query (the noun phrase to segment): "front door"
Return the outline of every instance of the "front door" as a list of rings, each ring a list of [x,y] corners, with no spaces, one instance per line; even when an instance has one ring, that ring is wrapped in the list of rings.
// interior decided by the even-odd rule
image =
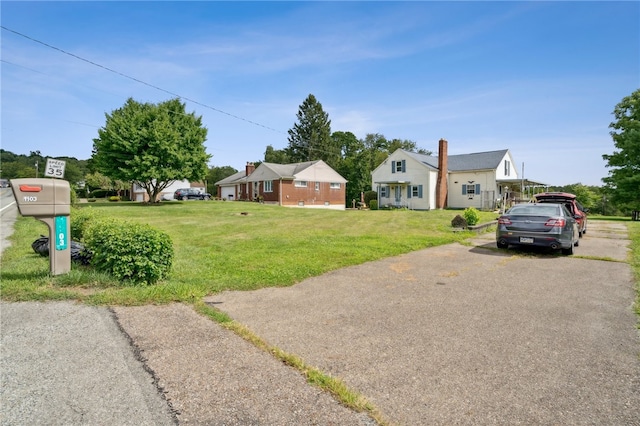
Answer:
[[[395,186],[395,205],[399,207],[401,204],[402,191],[402,187],[398,185],[399,186]]]

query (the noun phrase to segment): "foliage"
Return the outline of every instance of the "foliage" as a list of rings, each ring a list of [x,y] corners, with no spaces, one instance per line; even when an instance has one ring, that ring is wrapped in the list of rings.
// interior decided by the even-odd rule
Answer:
[[[451,226],[455,228],[467,228],[468,224],[467,220],[459,214],[454,217],[454,218],[451,222]]]
[[[71,210],[70,219],[70,224],[71,240],[83,241],[85,231],[88,225],[99,217],[98,210],[90,207],[79,208],[74,206]]]
[[[479,211],[475,208],[473,207],[469,207],[464,210],[463,214],[464,218],[469,226],[472,226],[477,225],[480,219]]]
[[[297,123],[294,124],[293,128],[288,130],[289,135],[288,140],[289,144],[286,150],[289,159],[292,163],[310,161],[321,159],[332,167],[336,167],[340,154],[339,148],[334,144],[331,138],[331,123],[327,113],[323,110],[322,105],[313,94],[309,94],[300,106],[297,115]]]
[[[272,145],[268,145],[266,148],[264,158],[264,162],[279,164],[287,164],[291,163],[287,150],[278,150],[274,149]],[[257,168],[259,162],[254,162]]]
[[[205,151],[204,143],[208,130],[202,126],[202,118],[185,112],[185,106],[178,98],[156,104],[141,103],[129,98],[123,107],[106,115],[106,125],[98,130],[99,137],[93,140],[94,146],[93,159],[97,170],[112,179],[128,182],[134,182],[146,191],[151,202],[159,202],[158,196],[164,189],[175,181],[183,180],[198,181],[203,180],[207,172],[207,163],[210,157]]]
[[[640,210],[640,88],[625,98],[615,107],[613,113],[615,120],[608,126],[614,130],[610,131],[616,150],[613,154],[603,155],[603,159],[607,161],[607,167],[611,168],[609,176],[603,179],[613,202],[619,205],[624,205],[629,210]]]
[[[370,200],[368,204],[367,204],[371,210],[378,210],[378,201],[376,200]]]
[[[152,284],[166,277],[170,270],[174,254],[171,238],[166,234],[146,224],[128,222],[111,218],[107,219],[101,218],[90,222],[85,230],[84,240],[86,247],[93,255],[91,263],[98,271],[108,272],[119,280],[126,280],[138,285],[145,285]]]
[[[0,148],[0,163],[2,166],[0,169],[0,177],[6,179],[44,177],[44,170],[47,158],[38,151],[32,151],[27,155],[16,154]],[[65,161],[65,171],[64,180],[69,181],[71,188],[75,188],[79,182],[83,180],[85,175],[88,171],[88,160],[79,160],[73,157],[55,157]]]
[[[365,204],[370,205],[370,203],[372,200],[376,200],[377,202],[377,192],[375,191],[366,191],[363,196]]]
[[[218,167],[214,166],[209,168],[206,179],[207,183],[206,191],[213,195],[215,197],[217,193],[217,187],[215,183],[228,177],[238,172],[234,167],[228,166]]]

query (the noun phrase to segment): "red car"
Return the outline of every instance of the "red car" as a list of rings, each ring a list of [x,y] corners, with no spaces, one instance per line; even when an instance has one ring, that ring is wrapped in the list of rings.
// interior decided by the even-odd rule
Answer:
[[[569,211],[571,213],[578,223],[579,235],[580,237],[587,232],[587,215],[588,209],[585,209],[577,200],[576,195],[562,192],[544,192],[546,193],[534,194],[534,203],[549,203],[564,204]]]

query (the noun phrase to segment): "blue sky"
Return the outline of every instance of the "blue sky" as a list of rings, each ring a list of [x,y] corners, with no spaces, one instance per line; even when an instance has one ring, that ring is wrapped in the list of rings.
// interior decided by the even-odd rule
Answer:
[[[300,104],[312,93],[330,116],[332,131],[350,131],[360,138],[370,133],[415,141],[419,147],[436,152],[439,138],[447,138],[451,155],[509,148],[520,174],[523,162],[525,177],[552,185],[578,184],[599,185],[608,172],[601,155],[615,151],[609,131],[614,106],[640,86],[640,2],[96,2],[1,2],[1,147],[20,155],[39,150],[44,156],[89,159],[98,128],[105,124],[105,114],[120,108],[130,96],[140,102],[159,102],[172,98],[171,92],[196,102],[186,101],[187,110],[202,116],[208,131],[207,152],[213,155],[209,165],[243,168],[247,161],[262,160],[267,144],[279,150],[287,146],[287,131],[294,125]],[[83,61],[51,47],[79,56]]]

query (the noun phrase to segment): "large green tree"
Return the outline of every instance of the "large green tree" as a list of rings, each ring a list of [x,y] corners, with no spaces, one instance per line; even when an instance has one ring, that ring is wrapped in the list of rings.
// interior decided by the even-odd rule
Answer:
[[[625,98],[615,107],[613,113],[615,120],[608,126],[613,129],[610,133],[616,149],[613,154],[603,154],[603,159],[607,161],[607,167],[611,168],[608,177],[603,178],[611,198],[618,206],[625,206],[629,209],[640,210],[640,88]]]
[[[264,162],[280,164],[286,164],[291,163],[288,155],[286,150],[278,150],[274,149],[272,145],[268,145],[266,148],[264,158]]]
[[[207,191],[215,196],[217,193],[217,187],[215,183],[228,177],[238,172],[239,171],[231,166],[224,166],[220,167],[214,166],[209,169],[207,175]]]
[[[129,97],[124,106],[106,115],[106,125],[98,131],[99,137],[93,140],[93,161],[97,170],[112,179],[135,183],[146,190],[150,202],[158,202],[158,195],[167,187],[177,180],[202,181],[207,173],[207,164],[211,156],[206,153],[204,144],[208,131],[202,124],[202,118],[192,113],[186,113],[184,104],[178,99],[172,99],[158,104],[140,103]]]
[[[331,122],[327,114],[323,109],[321,103],[317,100],[313,94],[310,94],[299,107],[297,115],[298,122],[294,124],[293,128],[288,130],[289,135],[288,140],[289,144],[286,151],[291,162],[300,162],[321,159],[331,166],[335,166],[340,157],[339,147],[335,146],[331,137]]]

